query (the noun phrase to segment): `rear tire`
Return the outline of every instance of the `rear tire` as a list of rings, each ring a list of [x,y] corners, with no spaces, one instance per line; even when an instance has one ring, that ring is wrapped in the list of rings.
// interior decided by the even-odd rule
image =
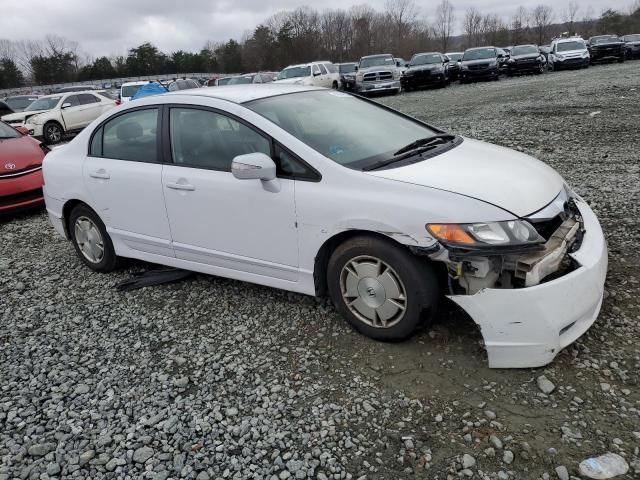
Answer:
[[[361,235],[350,239],[336,248],[330,258],[327,271],[327,281],[329,293],[338,312],[359,332],[373,339],[386,341],[399,340],[409,337],[421,323],[427,320],[435,311],[439,296],[439,285],[434,269],[424,260],[414,256],[404,247],[386,239],[367,235]]]
[[[116,268],[118,261],[112,242],[103,223],[97,214],[85,204],[80,204],[73,208],[68,220],[68,231],[77,254],[84,264],[94,271],[108,273]]]
[[[43,128],[43,136],[45,143],[50,145],[58,143],[62,140],[64,133],[62,126],[58,123],[54,121],[50,121],[45,124]]]

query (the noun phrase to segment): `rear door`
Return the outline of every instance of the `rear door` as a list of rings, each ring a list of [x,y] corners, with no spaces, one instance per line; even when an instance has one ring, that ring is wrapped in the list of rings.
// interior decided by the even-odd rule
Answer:
[[[77,94],[81,107],[81,124],[76,128],[82,128],[86,126],[101,115],[103,112],[103,103],[97,95],[87,93]]]
[[[94,132],[91,142],[90,153],[83,164],[83,180],[92,197],[92,205],[104,222],[119,254],[137,257],[135,251],[158,255],[157,262],[161,263],[161,256],[174,256],[161,183],[163,165],[160,161],[159,132],[160,116],[158,107],[141,107],[113,117]]]

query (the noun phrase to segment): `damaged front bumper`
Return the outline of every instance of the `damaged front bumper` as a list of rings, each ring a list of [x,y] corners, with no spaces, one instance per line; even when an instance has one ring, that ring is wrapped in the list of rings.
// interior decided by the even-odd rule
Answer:
[[[582,217],[584,233],[580,247],[577,251],[568,254],[577,264],[575,269],[559,277],[536,285],[510,289],[484,288],[472,295],[450,295],[449,297],[467,312],[480,327],[488,355],[490,368],[527,368],[543,366],[551,362],[560,351],[581,336],[596,320],[601,306],[608,263],[606,242],[600,225],[594,213],[584,201],[576,199],[575,204]]]

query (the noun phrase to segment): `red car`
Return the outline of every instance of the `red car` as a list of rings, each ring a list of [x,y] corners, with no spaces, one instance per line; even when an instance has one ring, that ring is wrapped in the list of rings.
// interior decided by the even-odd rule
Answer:
[[[16,210],[44,204],[42,189],[43,184],[42,165],[44,157],[49,150],[46,146],[39,141],[12,127],[0,121],[0,214]]]

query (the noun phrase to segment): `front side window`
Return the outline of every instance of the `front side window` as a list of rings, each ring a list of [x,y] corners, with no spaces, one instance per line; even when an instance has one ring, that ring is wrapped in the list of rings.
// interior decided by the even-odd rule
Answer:
[[[75,107],[80,105],[80,103],[79,99],[77,95],[71,95],[67,97],[63,100],[63,105],[67,105],[67,107]]]
[[[113,159],[143,162],[158,162],[157,150],[158,108],[147,109],[138,110],[120,115],[107,122],[98,130],[94,134],[91,147],[91,154]],[[98,154],[101,149],[101,154]]]
[[[338,69],[335,64],[329,63],[325,63],[327,64],[324,64],[326,68],[329,73],[338,73]]]
[[[327,70],[324,65],[320,64],[319,66],[321,73],[321,74],[325,75],[327,74]]]
[[[320,73],[320,69],[318,65],[313,65],[313,74],[315,75],[319,75]]]
[[[271,97],[253,101],[245,104],[250,109],[263,116],[331,160],[349,168],[360,169],[393,157],[395,152],[413,141],[433,136],[436,132],[417,122],[369,102],[341,92],[321,91],[310,91]]]
[[[173,162],[178,165],[224,171],[230,171],[233,159],[239,155],[258,152],[270,155],[270,141],[259,133],[239,121],[216,112],[189,108],[172,108],[170,112],[170,129],[171,147]]]

